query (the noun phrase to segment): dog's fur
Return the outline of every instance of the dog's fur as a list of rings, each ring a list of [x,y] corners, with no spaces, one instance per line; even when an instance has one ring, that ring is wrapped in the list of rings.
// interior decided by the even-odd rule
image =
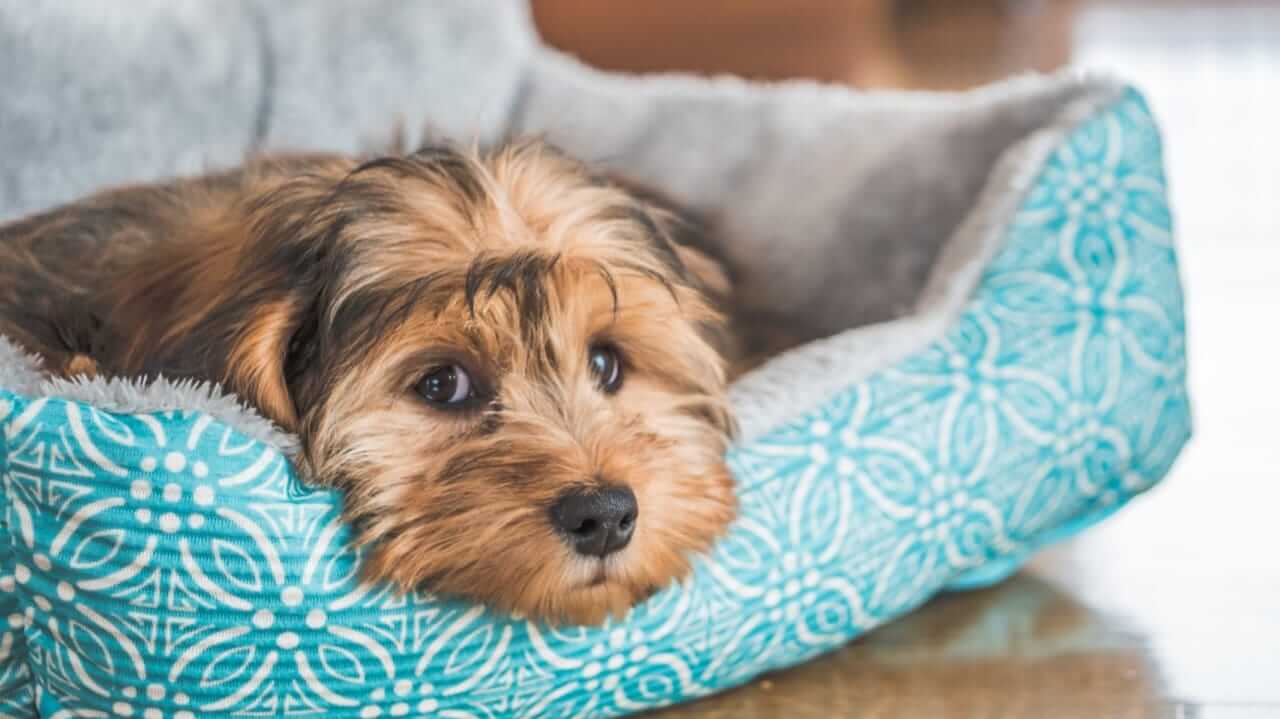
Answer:
[[[411,591],[425,587],[548,620],[590,624],[620,613],[688,571],[691,555],[709,548],[734,515],[735,501],[723,454],[732,423],[725,402],[725,372],[716,337],[722,321],[710,298],[728,290],[716,263],[674,240],[682,225],[667,210],[538,142],[517,142],[487,153],[440,146],[365,162],[336,156],[266,156],[232,172],[105,192],[85,201],[0,227],[0,332],[42,357],[48,373],[215,379],[303,441],[298,463],[309,480],[345,491],[347,516],[366,548],[365,574]],[[548,507],[563,493],[606,483],[632,489],[640,505],[634,538],[625,549],[602,560],[576,555],[548,521]],[[429,371],[454,362],[469,367],[483,389],[481,405],[446,411],[425,403],[412,388]],[[587,367],[590,346],[615,347],[623,359],[625,382],[616,394],[603,393]]]

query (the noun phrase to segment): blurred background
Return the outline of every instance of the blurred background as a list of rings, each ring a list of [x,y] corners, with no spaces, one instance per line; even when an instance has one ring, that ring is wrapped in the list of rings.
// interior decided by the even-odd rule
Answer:
[[[727,73],[768,80],[802,78],[872,89],[961,90],[1016,74],[1072,66],[1118,73],[1144,90],[1165,130],[1171,188],[1188,302],[1192,394],[1198,434],[1167,481],[1118,516],[1080,538],[1041,555],[1024,574],[992,590],[941,597],[916,614],[875,632],[834,655],[729,694],[666,713],[667,717],[1280,717],[1280,310],[1280,2],[1217,0],[656,0],[604,3],[593,0],[533,0],[535,18],[545,41],[602,68],[640,72]]]

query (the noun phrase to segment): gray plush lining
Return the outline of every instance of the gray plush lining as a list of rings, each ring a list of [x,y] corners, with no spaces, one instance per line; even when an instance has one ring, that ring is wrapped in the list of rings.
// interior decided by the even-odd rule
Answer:
[[[216,383],[185,380],[175,381],[162,377],[150,381],[119,379],[48,379],[40,384],[36,395],[72,400],[117,413],[137,413],[174,410],[203,412],[248,436],[275,446],[286,454],[294,454],[299,445],[296,437],[282,430],[231,394],[225,393]]]
[[[311,2],[304,0],[239,0],[223,2],[174,2],[170,0],[128,0],[122,13],[118,3],[0,1],[0,68],[8,68],[0,93],[0,220],[7,220],[76,199],[109,185],[152,181],[240,164],[247,152],[257,149],[356,152],[386,148],[400,122],[410,143],[430,135],[489,142],[501,136],[538,41],[525,3],[502,0]]]
[[[189,381],[173,381],[162,377],[152,381],[121,379],[75,379],[47,378],[41,375],[37,358],[24,352],[4,336],[0,336],[0,387],[26,397],[53,397],[81,402],[105,410],[120,413],[137,413],[176,410],[203,412],[249,436],[270,444],[289,454],[298,449],[297,437],[283,431],[232,395],[224,393],[216,383]]]
[[[740,423],[740,442],[750,442],[784,422],[818,406],[825,399],[879,370],[893,365],[942,337],[974,290],[983,271],[1005,237],[1009,225],[1023,198],[1036,180],[1046,159],[1074,128],[1119,96],[1123,86],[1108,79],[1096,78],[1093,91],[1066,104],[1053,123],[1016,142],[1000,158],[988,178],[975,207],[953,231],[943,245],[911,312],[904,317],[848,330],[795,348],[737,379],[729,394]]]
[[[38,358],[28,354],[4,336],[0,334],[0,387],[25,396],[39,396],[41,381]]]

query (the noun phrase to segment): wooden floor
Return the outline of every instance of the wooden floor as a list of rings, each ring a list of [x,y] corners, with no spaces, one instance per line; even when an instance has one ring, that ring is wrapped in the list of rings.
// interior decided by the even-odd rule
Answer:
[[[1188,298],[1193,398],[1198,434],[1167,482],[1094,531],[1038,557],[1024,574],[989,591],[941,597],[913,615],[884,627],[833,655],[727,694],[660,714],[661,718],[1006,717],[1280,717],[1280,2],[1093,2],[932,0],[895,17],[893,37],[875,42],[871,60],[864,52],[843,79],[866,86],[964,88],[1029,68],[1050,69],[1066,63],[1113,70],[1143,86],[1165,127],[1172,187]]]

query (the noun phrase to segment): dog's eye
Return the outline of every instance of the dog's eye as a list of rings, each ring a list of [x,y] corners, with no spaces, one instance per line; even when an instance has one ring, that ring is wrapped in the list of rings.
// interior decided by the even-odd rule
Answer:
[[[455,364],[434,369],[420,380],[416,386],[416,390],[424,399],[433,404],[450,405],[461,403],[473,397],[473,385],[470,375],[463,367]]]
[[[621,360],[616,349],[607,345],[598,345],[590,349],[589,360],[590,371],[595,375],[601,388],[608,393],[616,392],[621,386],[623,377]]]

